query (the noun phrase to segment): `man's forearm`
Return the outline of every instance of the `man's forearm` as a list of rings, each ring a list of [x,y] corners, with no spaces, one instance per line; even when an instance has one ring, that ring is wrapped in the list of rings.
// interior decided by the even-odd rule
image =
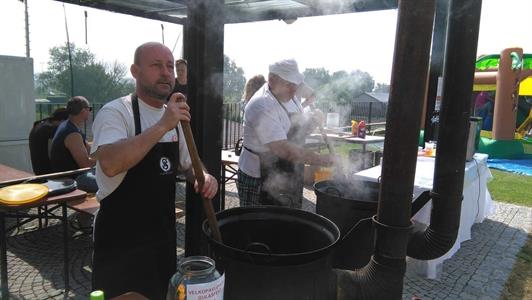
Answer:
[[[166,129],[156,124],[140,134],[133,137],[110,144],[100,146],[93,156],[95,159],[99,161],[103,171],[107,176],[111,177],[128,170],[141,161],[152,148],[161,138],[166,133]]]
[[[273,153],[278,156],[282,158],[293,162],[300,163],[306,163],[314,165],[325,165],[330,164],[330,160],[328,155],[320,155],[312,151],[305,149],[300,146],[284,140],[285,141],[278,141],[268,144]]]

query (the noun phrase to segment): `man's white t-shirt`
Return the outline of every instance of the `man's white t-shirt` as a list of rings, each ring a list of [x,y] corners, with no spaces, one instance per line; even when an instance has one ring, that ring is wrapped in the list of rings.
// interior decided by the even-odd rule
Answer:
[[[240,170],[249,176],[256,178],[260,178],[260,161],[259,157],[256,153],[270,151],[266,144],[276,141],[286,140],[291,124],[289,117],[287,113],[302,112],[302,107],[300,103],[296,98],[286,102],[279,102],[274,96],[269,89],[268,83],[265,83],[253,96],[250,100],[245,109],[244,120],[244,147],[239,159],[239,166]],[[249,152],[246,148],[250,149],[255,153]],[[285,111],[281,105],[285,106]]]
[[[135,132],[134,119],[132,107],[131,94],[112,101],[106,104],[97,114],[93,124],[93,141],[91,150],[91,154],[95,152],[99,146],[109,144],[135,136]],[[96,196],[99,201],[103,199],[114,191],[120,184],[128,171],[123,172],[112,177],[106,176],[102,171],[99,162],[96,163],[96,178],[98,185],[98,189]],[[179,141],[179,164],[178,169],[182,171],[189,169],[191,165],[191,161],[182,130],[179,124],[179,138],[175,129],[169,131],[163,136],[159,142],[172,142]],[[159,108],[155,108],[145,103],[139,97],[139,110],[141,127],[143,131],[151,127],[159,121],[164,113],[165,107]]]

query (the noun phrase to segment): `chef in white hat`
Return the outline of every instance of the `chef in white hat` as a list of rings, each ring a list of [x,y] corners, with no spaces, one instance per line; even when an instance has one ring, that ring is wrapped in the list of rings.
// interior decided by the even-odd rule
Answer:
[[[297,63],[294,59],[287,59],[272,63],[269,67],[268,81],[253,95],[245,109],[244,120],[244,133],[243,148],[239,161],[238,179],[237,184],[241,206],[264,205],[276,205],[300,208],[302,203],[303,175],[304,164],[326,166],[332,164],[332,157],[328,155],[322,155],[304,148],[304,139],[323,119],[320,114],[310,116],[303,114],[303,108],[296,94],[303,84],[304,77],[299,71]]]

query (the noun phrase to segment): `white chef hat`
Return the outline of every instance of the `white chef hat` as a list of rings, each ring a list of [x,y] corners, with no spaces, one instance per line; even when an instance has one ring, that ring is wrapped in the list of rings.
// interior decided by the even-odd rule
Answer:
[[[269,68],[269,72],[278,76],[285,80],[298,85],[303,82],[304,77],[299,71],[297,63],[294,59],[284,59],[286,60],[281,60],[274,63],[270,64]]]

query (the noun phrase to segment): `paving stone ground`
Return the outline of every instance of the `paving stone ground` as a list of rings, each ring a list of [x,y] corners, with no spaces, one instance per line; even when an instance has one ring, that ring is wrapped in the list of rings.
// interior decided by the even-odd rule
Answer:
[[[459,251],[450,259],[444,262],[439,280],[427,279],[408,269],[404,279],[403,299],[410,299],[414,297],[425,299],[499,299],[505,282],[510,274],[518,252],[530,235],[532,227],[532,208],[521,207],[497,202],[495,213],[487,218],[483,223],[474,225],[472,229],[472,239],[462,243]],[[91,262],[92,244],[90,236],[71,228],[69,244],[70,258],[69,268],[70,288],[68,295],[64,294],[62,227],[60,223],[52,221],[48,227],[37,230],[33,222],[9,233],[7,244],[8,268],[8,281],[11,299],[88,299],[91,282]],[[177,255],[184,255],[184,217],[180,217],[176,225],[178,234]],[[239,206],[235,185],[231,182],[227,187],[226,207]],[[313,190],[305,189],[304,196],[303,209],[315,212],[315,196]],[[182,205],[184,190],[182,184],[178,184],[178,205]],[[11,219],[7,225],[14,223]]]

